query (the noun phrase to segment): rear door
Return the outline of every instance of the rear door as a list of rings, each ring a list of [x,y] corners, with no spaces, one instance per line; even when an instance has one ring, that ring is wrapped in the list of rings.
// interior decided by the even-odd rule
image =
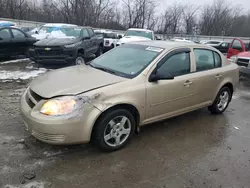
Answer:
[[[12,54],[12,43],[11,39],[12,37],[9,29],[5,28],[4,29],[0,29],[0,57],[4,57],[9,56]]]
[[[25,54],[27,51],[29,44],[29,40],[28,42],[26,34],[22,31],[17,29],[12,28],[11,30],[10,28],[13,37],[12,40],[13,48],[13,52],[18,55],[21,54]]]
[[[222,65],[222,60],[220,55],[216,52],[212,50],[208,49],[201,49],[197,48],[192,50],[195,58],[196,71],[193,73],[193,79],[198,89],[196,96],[198,103],[203,104],[211,104],[213,101],[214,94],[218,91],[217,90],[223,79],[223,72],[221,67]]]
[[[245,46],[242,40],[238,39],[234,39],[230,45],[228,51],[227,58],[229,58],[238,54],[241,52],[247,51],[246,50]]]

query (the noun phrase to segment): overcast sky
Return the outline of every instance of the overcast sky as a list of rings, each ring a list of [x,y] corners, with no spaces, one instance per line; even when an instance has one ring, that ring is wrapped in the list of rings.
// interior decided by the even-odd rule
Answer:
[[[175,2],[179,2],[183,4],[191,4],[200,5],[213,3],[214,0],[159,0],[161,1],[161,7],[164,8],[164,6],[162,6],[162,4],[167,4],[165,5],[173,4]],[[250,0],[232,0],[227,2],[231,2],[231,5],[236,6],[240,6],[246,10],[249,10],[250,12]]]

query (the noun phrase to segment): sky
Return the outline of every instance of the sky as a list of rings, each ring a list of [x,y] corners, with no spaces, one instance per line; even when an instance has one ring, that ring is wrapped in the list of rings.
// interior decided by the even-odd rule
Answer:
[[[188,4],[201,5],[213,3],[214,0],[159,0],[161,1],[161,5],[165,3],[168,5],[170,4],[170,5],[176,2],[179,2],[183,4]],[[250,11],[250,0],[230,0],[227,2],[231,2],[230,4],[234,6],[239,6],[245,9],[246,10]],[[161,6],[162,8],[165,6]]]

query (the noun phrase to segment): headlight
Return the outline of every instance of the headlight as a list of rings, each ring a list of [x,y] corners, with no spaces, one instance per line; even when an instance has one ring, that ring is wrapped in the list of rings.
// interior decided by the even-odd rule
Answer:
[[[78,46],[83,42],[78,42],[73,44],[67,45],[63,46],[66,48],[73,48]]]
[[[80,109],[83,105],[85,101],[81,98],[74,96],[68,96],[64,97],[60,97],[52,99],[49,100],[45,102],[39,112],[45,115],[54,116],[66,115],[71,113],[75,111]]]
[[[230,59],[229,60],[233,63],[237,63],[238,57],[237,55],[230,57]]]

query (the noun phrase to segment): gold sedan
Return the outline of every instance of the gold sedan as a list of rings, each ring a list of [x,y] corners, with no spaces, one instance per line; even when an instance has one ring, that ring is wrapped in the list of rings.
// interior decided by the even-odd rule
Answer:
[[[21,114],[27,128],[33,136],[44,142],[52,144],[70,144],[85,143],[91,140],[102,150],[111,151],[117,150],[125,146],[139,128],[141,126],[206,107],[214,114],[220,114],[224,112],[229,104],[239,79],[239,71],[237,65],[229,62],[219,51],[212,47],[189,43],[158,41],[143,41],[123,45],[95,59],[89,64],[60,69],[50,72],[33,80],[21,98]]]

